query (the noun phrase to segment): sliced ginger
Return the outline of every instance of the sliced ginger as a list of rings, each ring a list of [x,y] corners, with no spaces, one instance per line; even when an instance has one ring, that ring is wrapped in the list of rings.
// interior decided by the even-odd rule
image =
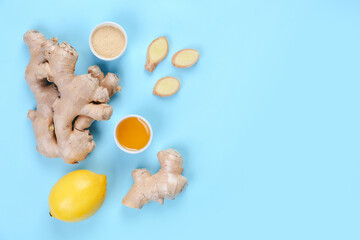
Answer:
[[[152,41],[148,48],[147,54],[147,58],[145,66],[145,69],[150,72],[154,70],[158,63],[159,63],[167,56],[169,48],[169,45],[167,40],[166,37],[160,37]]]
[[[192,66],[197,62],[199,58],[199,54],[197,50],[193,49],[183,49],[174,54],[172,58],[172,63],[175,67],[182,68],[187,68]]]
[[[178,91],[180,87],[180,83],[179,80],[173,77],[166,77],[159,79],[156,83],[153,90],[153,94],[161,97],[165,97],[170,96],[174,94]]]

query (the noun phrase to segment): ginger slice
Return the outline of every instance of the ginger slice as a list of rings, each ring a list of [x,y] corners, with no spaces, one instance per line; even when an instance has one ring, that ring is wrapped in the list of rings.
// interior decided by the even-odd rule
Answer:
[[[172,58],[172,63],[175,67],[182,68],[187,68],[192,66],[197,62],[199,58],[199,54],[197,50],[193,49],[183,49],[174,54]]]
[[[169,45],[167,40],[166,37],[160,37],[152,41],[148,48],[147,53],[147,58],[145,66],[145,69],[150,72],[154,70],[158,63],[159,63],[167,56],[169,48]]]
[[[155,175],[151,175],[149,171],[145,169],[136,169],[131,172],[134,180],[134,184],[123,199],[122,204],[128,207],[140,209],[146,204],[152,201],[157,201],[161,206],[164,202],[164,199],[168,199],[172,200],[184,190],[188,184],[187,179],[182,175],[183,169],[183,159],[179,152],[173,149],[169,149],[158,152],[157,156],[161,166],[161,168]]]
[[[180,81],[177,79],[173,77],[166,77],[159,79],[156,83],[153,90],[153,94],[161,97],[165,97],[170,96],[174,94],[179,90],[180,86]]]

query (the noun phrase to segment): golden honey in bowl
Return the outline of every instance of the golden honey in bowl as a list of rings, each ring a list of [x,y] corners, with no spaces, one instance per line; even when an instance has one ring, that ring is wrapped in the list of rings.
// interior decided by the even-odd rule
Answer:
[[[149,126],[144,120],[140,118],[135,116],[130,117],[126,118],[119,123],[116,129],[116,137],[119,144],[125,149],[129,151],[134,151],[132,152],[138,151],[146,147],[150,140],[151,136],[151,131]]]

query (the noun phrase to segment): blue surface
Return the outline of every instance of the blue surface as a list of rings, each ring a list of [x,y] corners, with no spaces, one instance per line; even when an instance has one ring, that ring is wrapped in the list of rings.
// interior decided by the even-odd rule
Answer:
[[[19,1],[1,0],[0,5],[1,36],[0,41],[1,102],[0,175],[0,239],[148,239],[332,239],[360,239],[359,99],[360,75],[360,0],[251,1],[117,1],[44,1]],[[59,159],[47,159],[36,152],[36,144],[30,121],[26,117],[28,110],[35,107],[35,100],[24,79],[24,71],[30,56],[21,37],[28,29],[37,29],[49,38],[54,36],[73,45],[80,54],[75,74],[85,74],[89,65],[99,64],[103,70],[119,74],[123,90],[110,101],[115,110],[110,121],[94,123],[92,129],[97,147],[85,161],[77,165],[67,165]],[[87,169],[108,175],[108,192],[104,205],[93,217],[82,222],[69,224],[51,218],[48,214],[48,195],[53,184],[65,174],[76,169]],[[154,174],[159,167],[156,157],[158,151],[169,147],[178,149],[185,158],[184,175],[189,179],[189,187],[174,201],[165,201],[164,207],[155,202],[147,205],[140,211],[124,207],[120,201],[132,185],[131,170],[144,166]],[[121,152],[114,143],[112,133],[117,120],[129,113],[140,114],[149,120],[154,130],[153,144],[145,152],[134,156]],[[115,21],[126,29],[129,39],[128,49],[122,58],[110,63],[97,60],[88,48],[88,37],[92,27],[103,21]],[[143,70],[147,45],[156,37],[166,35],[170,44],[169,54],[151,75]],[[175,96],[163,99],[152,95],[152,89],[157,79],[169,75],[178,77],[183,85]],[[200,60],[193,68],[176,70],[171,64],[171,56],[182,48],[197,48],[200,53]]]

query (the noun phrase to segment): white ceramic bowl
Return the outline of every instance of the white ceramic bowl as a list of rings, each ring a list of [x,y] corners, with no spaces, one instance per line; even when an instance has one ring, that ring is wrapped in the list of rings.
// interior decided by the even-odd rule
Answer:
[[[117,146],[123,151],[127,153],[134,154],[140,153],[146,150],[150,145],[152,141],[153,136],[153,132],[150,124],[145,118],[139,115],[134,114],[130,114],[125,116],[119,120],[114,129],[114,139]],[[119,125],[122,121],[131,117],[135,117],[139,118],[145,122],[149,128],[150,134],[150,138],[146,146],[140,150],[132,151],[125,148],[120,144],[117,138],[116,132]]]
[[[122,56],[126,49],[128,40],[127,35],[124,29],[118,24],[114,22],[108,21],[99,24],[93,28],[89,37],[89,45],[92,52],[96,57],[102,60],[107,61],[111,61],[117,59],[121,56]],[[94,33],[98,28],[102,27],[105,26],[111,26],[116,28],[120,30],[123,34],[125,39],[125,43],[123,51],[118,55],[112,58],[105,58],[96,53],[92,45],[92,37]]]

